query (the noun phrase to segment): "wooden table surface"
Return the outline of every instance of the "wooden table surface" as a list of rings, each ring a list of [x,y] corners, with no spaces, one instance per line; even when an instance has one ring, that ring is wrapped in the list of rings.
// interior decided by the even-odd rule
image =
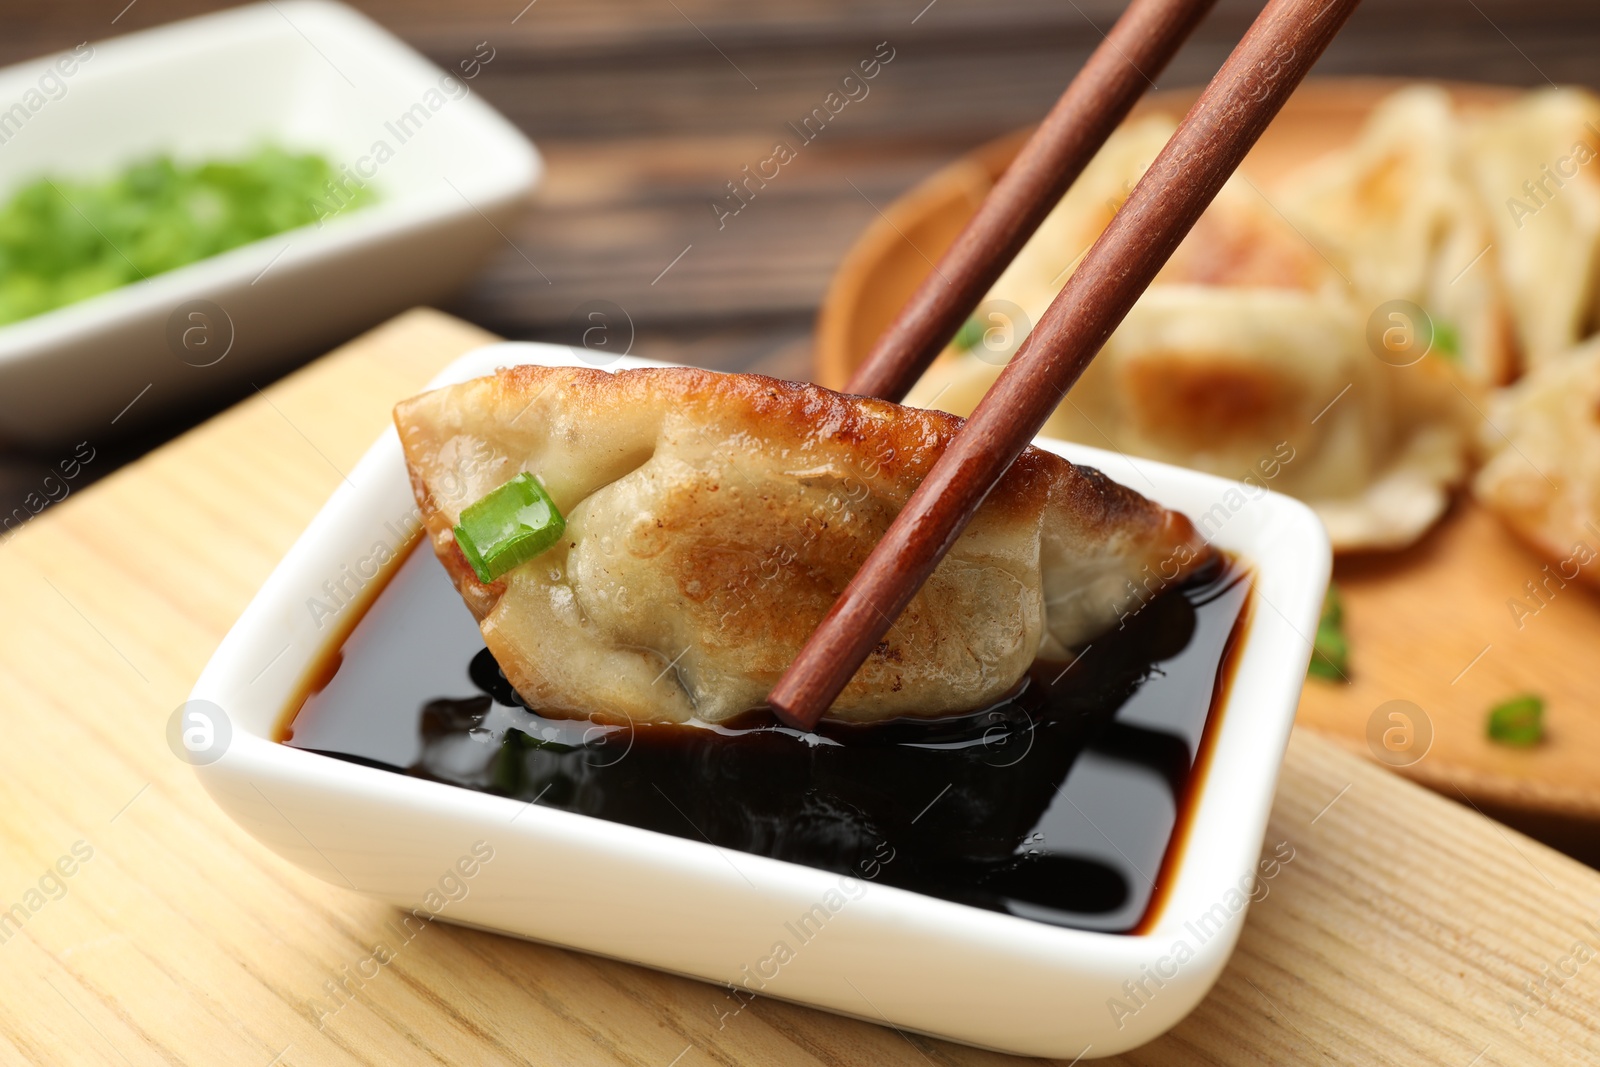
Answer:
[[[230,823],[166,746],[163,729],[222,636],[278,559],[388,420],[390,406],[487,334],[435,312],[418,311],[387,325],[49,510],[0,549],[0,704],[0,1030],[0,1062],[75,1064],[625,1064],[631,1067],[697,1067],[708,1064],[1005,1064],[1010,1059],[762,999],[718,1029],[719,987],[440,923],[359,988],[355,1003],[319,1025],[313,1001],[369,953],[395,911],[293,869]],[[1294,853],[1249,916],[1234,960],[1201,1008],[1166,1036],[1123,1059],[1136,1065],[1298,1063],[1490,1065],[1597,1062],[1600,1048],[1600,874],[1299,730],[1290,746],[1266,840]]]

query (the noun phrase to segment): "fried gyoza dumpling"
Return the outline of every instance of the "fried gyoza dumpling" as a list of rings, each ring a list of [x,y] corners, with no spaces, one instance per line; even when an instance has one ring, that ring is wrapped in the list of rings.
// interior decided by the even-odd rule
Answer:
[[[1488,423],[1482,427],[1481,442],[1489,458],[1474,480],[1474,494],[1520,536],[1562,567],[1562,577],[1570,579],[1580,574],[1600,586],[1600,569],[1590,565],[1600,549],[1600,339],[1531,373],[1493,398]]]
[[[1014,330],[992,330],[985,341],[1006,338],[1005,347],[987,343],[977,357],[993,366],[1001,366],[1020,344],[1032,324],[1037,323],[1082,258],[1114,216],[1177,127],[1169,116],[1153,115],[1133,121],[1115,131],[992,287],[986,305],[1000,299],[1017,305],[1025,320]],[[1154,285],[1179,284],[1328,290],[1337,283],[1337,275],[1310,244],[1294,231],[1242,175],[1230,179],[1154,281]]]
[[[1111,220],[1177,127],[1166,115],[1154,115],[1130,121],[1112,134],[995,283],[990,294],[1018,305],[1030,324],[1038,321],[1080,260]]]
[[[523,699],[544,713],[616,721],[724,721],[761,703],[960,425],[954,417],[762,377],[677,368],[622,371],[524,366],[415,397],[397,406],[395,417],[428,535],[482,629],[486,643]],[[1021,457],[831,709],[834,719],[865,720],[981,709],[1010,690],[1037,656],[1064,657],[1201,562],[1207,550],[1190,522],[1094,472],[1030,447]],[[478,581],[452,535],[461,511],[522,472],[534,473],[566,518],[565,534],[555,545],[488,584]]]
[[[1445,511],[1451,488],[1464,479],[1473,412],[1453,384],[1454,371],[1434,354],[1409,367],[1382,363],[1368,350],[1351,304],[1334,296],[1291,289],[1154,286],[1142,297],[1042,430],[1045,434],[1199,469],[1297,496],[1318,511],[1337,550],[1403,547],[1416,539]],[[907,403],[935,394],[941,410],[971,411],[1000,370],[969,357],[951,374],[919,383]],[[1213,535],[1212,517],[1198,516],[1202,532]]]
[[[1392,367],[1374,358],[1348,320],[1349,305],[1329,297],[1285,290],[1168,288],[1156,293],[1127,319],[1100,355],[1106,366],[1096,385],[1104,395],[1086,397],[1101,419],[1099,427],[1128,451],[1261,483],[1311,503],[1337,546],[1392,547],[1409,543],[1438,518],[1448,503],[1448,488],[1464,478],[1467,428],[1444,367],[1431,360],[1412,367]],[[1080,413],[1068,404],[1057,417],[1066,434],[1079,439],[1096,428],[1075,423]]]
[[[1233,176],[1043,429],[1046,434],[1246,480],[1299,497],[1319,512],[1338,550],[1400,547],[1416,539],[1444,512],[1451,489],[1465,477],[1471,414],[1439,352],[1410,367],[1389,366],[1373,355],[1364,336],[1368,313],[1325,253],[1295,228],[1247,177]],[[1021,342],[992,346],[986,338],[967,352],[946,352],[910,393],[906,403],[969,415]],[[1078,210],[1085,247],[1106,223],[1110,213],[1092,209],[1118,181],[1130,188],[1159,149],[1157,134],[1169,127],[1148,119],[1113,136],[1104,170],[1088,169],[1095,190],[1075,200],[1076,184],[1051,218]],[[1030,316],[1059,289],[1075,264],[1062,262],[1067,248],[1041,229],[985,302],[1012,299]],[[1055,234],[1070,231],[1064,216],[1055,222]]]
[[[1285,212],[1317,247],[1334,259],[1352,286],[1359,310],[1371,311],[1390,301],[1409,301],[1422,307],[1434,321],[1434,345],[1476,380],[1494,385],[1508,381],[1514,371],[1515,351],[1509,310],[1501,294],[1491,231],[1467,179],[1461,132],[1449,94],[1435,86],[1417,86],[1395,93],[1378,105],[1354,145],[1317,161],[1289,182],[1282,199]]]
[[[1600,100],[1585,91],[1548,89],[1534,92],[1470,125],[1468,131],[1469,160],[1476,190],[1495,231],[1495,251],[1514,315],[1525,367],[1532,370],[1562,356],[1594,331],[1600,304],[1600,115]]]

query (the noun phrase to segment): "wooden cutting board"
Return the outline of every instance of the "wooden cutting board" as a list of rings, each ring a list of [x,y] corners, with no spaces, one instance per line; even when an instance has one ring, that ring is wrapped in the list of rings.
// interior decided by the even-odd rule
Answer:
[[[137,1065],[580,1064],[674,1067],[741,1064],[1002,1065],[1014,1060],[762,998],[719,1028],[723,991],[704,983],[442,923],[427,928],[372,977],[356,974],[397,913],[292,867],[231,824],[167,747],[163,730],[219,641],[281,556],[389,419],[389,409],[457,355],[490,339],[477,328],[421,310],[386,325],[44,513],[0,550],[0,722],[0,1063]],[[1290,746],[1266,840],[1295,850],[1248,918],[1236,956],[1202,1006],[1168,1035],[1117,1062],[1151,1065],[1276,1063],[1435,1064],[1445,1067],[1593,1062],[1600,1057],[1600,964],[1573,964],[1575,941],[1600,949],[1600,874],[1297,730]],[[358,989],[353,1003],[319,1025],[313,1000],[344,980]],[[1579,969],[1535,1011],[1524,987],[1548,969]]]
[[[1600,646],[1600,591],[1573,584],[1559,590],[1532,616],[1515,614],[1507,602],[1526,599],[1525,582],[1542,577],[1545,560],[1518,543],[1488,514],[1465,498],[1422,543],[1400,554],[1340,558],[1334,570],[1344,598],[1352,656],[1351,685],[1308,682],[1297,720],[1357,753],[1384,755],[1389,765],[1454,799],[1474,804],[1593,863],[1600,864],[1600,779],[1592,755],[1600,750],[1600,688],[1594,681],[1592,660]],[[982,147],[934,176],[896,202],[857,242],[832,283],[818,323],[818,382],[839,387],[962,227],[1023,142],[1025,131]],[[1380,78],[1310,81],[1296,93],[1244,164],[1247,174],[1267,191],[1288,173],[1353,138],[1375,104],[1404,83]],[[1512,749],[1486,740],[1486,712],[1494,703],[1527,691],[1546,698],[1548,740],[1535,749]],[[1409,752],[1383,747],[1383,734],[1392,726],[1390,701],[1413,704]],[[1489,86],[1451,85],[1459,106],[1469,110],[1505,101],[1514,91]],[[1188,90],[1151,95],[1140,108],[1182,116],[1196,95]],[[1402,733],[1389,735],[1395,745],[1407,742]]]

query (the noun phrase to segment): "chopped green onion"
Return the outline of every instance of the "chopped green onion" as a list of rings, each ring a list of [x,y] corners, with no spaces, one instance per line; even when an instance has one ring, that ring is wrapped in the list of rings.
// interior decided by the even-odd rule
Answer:
[[[1490,740],[1518,747],[1531,747],[1544,739],[1544,726],[1543,721],[1544,703],[1542,698],[1534,694],[1526,694],[1506,700],[1490,709],[1487,721],[1487,735]]]
[[[523,472],[463,510],[460,523],[454,527],[455,539],[464,556],[481,582],[488,584],[512,569],[552,547],[563,535],[565,522],[554,502],[532,474]]]
[[[188,162],[162,156],[136,160],[105,176],[42,175],[0,198],[0,324],[22,320],[297,227],[309,225],[377,200],[371,188],[322,156],[269,145],[238,158]]]
[[[977,346],[982,342],[985,331],[984,323],[975,316],[965,322],[955,336],[952,343],[955,348],[961,351],[969,351]]]
[[[507,729],[499,750],[494,757],[490,772],[492,787],[507,796],[521,796],[532,790],[528,786],[529,770],[529,753],[547,751],[559,755],[578,750],[576,746],[535,737],[518,728]]]
[[[1349,659],[1348,641],[1343,631],[1343,618],[1342,605],[1337,586],[1330,584],[1325,597],[1315,637],[1312,657],[1308,666],[1308,676],[1331,681],[1348,681]]]
[[[1461,345],[1458,331],[1452,324],[1438,320],[1433,326],[1431,350],[1453,363],[1459,362],[1461,357]]]
[[[524,754],[528,747],[523,743],[532,739],[522,731],[512,728],[506,732],[499,751],[495,755],[491,769],[491,784],[505,795],[514,796],[520,793],[527,769]]]

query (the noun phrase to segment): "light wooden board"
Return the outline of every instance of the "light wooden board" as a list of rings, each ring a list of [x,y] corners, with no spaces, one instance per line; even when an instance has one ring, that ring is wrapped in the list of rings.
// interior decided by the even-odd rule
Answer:
[[[0,1062],[74,1064],[583,1064],[696,1067],[707,1064],[1004,1064],[1008,1059],[764,999],[717,1028],[724,995],[715,986],[440,923],[417,937],[319,1029],[312,1000],[370,953],[395,911],[289,867],[228,821],[166,747],[162,730],[224,633],[278,559],[388,420],[389,407],[486,334],[433,312],[412,312],[49,511],[0,548],[0,715],[0,908],[30,907],[19,934],[0,928]],[[1208,1000],[1174,1032],[1123,1060],[1134,1064],[1245,1063],[1474,1064],[1593,1063],[1600,1054],[1600,962],[1590,962],[1517,1027],[1524,985],[1569,958],[1577,940],[1600,949],[1600,874],[1298,730],[1290,749],[1268,835],[1296,852],[1248,918],[1238,953]],[[33,909],[28,894],[74,845],[93,856],[44,886]]]
[[[1328,733],[1357,752],[1368,753],[1367,731],[1379,708],[1394,699],[1413,703],[1433,733],[1432,745],[1417,761],[1397,769],[1456,799],[1517,809],[1520,816],[1548,815],[1551,826],[1563,818],[1588,826],[1587,860],[1600,859],[1600,776],[1594,759],[1600,745],[1600,690],[1595,681],[1595,656],[1600,650],[1600,593],[1582,583],[1550,584],[1538,601],[1530,599],[1524,583],[1545,581],[1543,558],[1517,540],[1491,514],[1463,501],[1423,543],[1397,555],[1356,557],[1337,562],[1334,576],[1344,594],[1347,633],[1353,649],[1349,685],[1308,682],[1299,710],[1300,723]],[[1512,748],[1488,741],[1485,730],[1486,709],[1510,696],[1531,690],[1547,698],[1547,742],[1533,749]],[[1514,612],[1509,603],[1521,603],[1538,611]]]
[[[1402,700],[1421,710],[1408,713],[1418,731],[1432,729],[1432,746],[1398,770],[1454,798],[1487,808],[1592,863],[1600,863],[1600,781],[1592,757],[1600,748],[1600,707],[1591,664],[1600,643],[1600,592],[1575,584],[1553,589],[1542,608],[1525,593],[1526,581],[1544,582],[1544,560],[1517,542],[1470,500],[1465,500],[1419,545],[1403,553],[1340,559],[1334,573],[1343,590],[1353,655],[1352,685],[1308,684],[1298,720],[1355,752],[1369,753],[1368,725],[1377,717],[1380,735],[1392,722],[1379,707]],[[958,161],[888,208],[887,217],[864,233],[836,275],[818,325],[818,381],[839,387],[968,217],[1021,144],[1019,135],[994,142]],[[1285,175],[1355,135],[1372,106],[1402,83],[1385,79],[1310,82],[1297,93],[1246,161],[1245,170],[1268,192]],[[1486,713],[1494,703],[1526,691],[1547,699],[1548,742],[1529,751],[1492,744],[1485,736]],[[1512,91],[1495,87],[1453,86],[1462,107],[1483,107],[1504,100]],[[1195,94],[1184,90],[1149,97],[1140,107],[1180,115]],[[1517,618],[1507,603],[1519,599],[1539,612]]]

